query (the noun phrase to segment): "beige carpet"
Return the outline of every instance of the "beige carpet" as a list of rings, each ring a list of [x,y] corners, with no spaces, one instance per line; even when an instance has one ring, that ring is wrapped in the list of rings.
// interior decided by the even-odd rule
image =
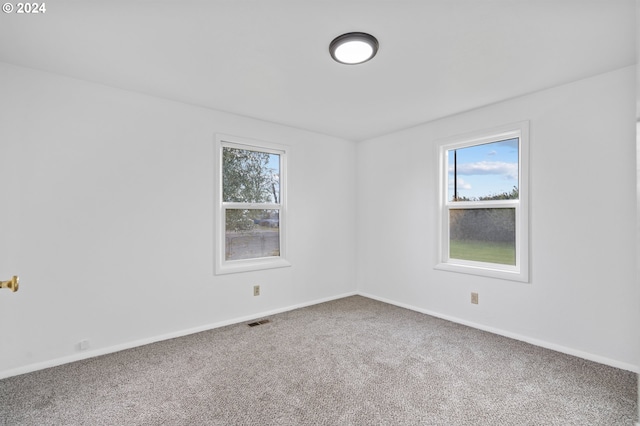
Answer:
[[[637,391],[635,374],[576,358],[364,298],[355,296],[269,317],[270,322],[255,327],[239,324],[45,370],[0,381],[0,425],[564,425],[632,425],[636,417]]]

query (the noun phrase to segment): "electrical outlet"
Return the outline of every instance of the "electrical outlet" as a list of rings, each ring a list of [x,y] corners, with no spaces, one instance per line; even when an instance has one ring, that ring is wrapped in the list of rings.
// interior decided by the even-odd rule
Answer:
[[[253,290],[253,295],[255,296],[259,296],[260,294],[260,286],[258,285],[254,285]]]
[[[471,303],[474,304],[478,304],[478,293],[472,292],[471,295]]]
[[[89,349],[90,345],[89,340],[83,340],[78,343],[78,347],[80,351],[83,351]]]

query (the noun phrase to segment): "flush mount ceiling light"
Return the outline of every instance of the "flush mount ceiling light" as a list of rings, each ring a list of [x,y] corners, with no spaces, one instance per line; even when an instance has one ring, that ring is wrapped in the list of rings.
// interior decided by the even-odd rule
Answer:
[[[370,34],[359,32],[351,32],[336,37],[331,43],[329,49],[333,59],[340,63],[351,65],[363,63],[369,60],[375,56],[378,50],[379,45],[377,39]]]

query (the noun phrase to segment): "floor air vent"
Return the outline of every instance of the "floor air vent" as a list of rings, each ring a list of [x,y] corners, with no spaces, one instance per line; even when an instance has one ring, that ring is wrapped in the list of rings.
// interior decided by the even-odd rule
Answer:
[[[253,327],[268,323],[271,321],[269,320],[262,320],[254,322],[248,324],[249,327]]]

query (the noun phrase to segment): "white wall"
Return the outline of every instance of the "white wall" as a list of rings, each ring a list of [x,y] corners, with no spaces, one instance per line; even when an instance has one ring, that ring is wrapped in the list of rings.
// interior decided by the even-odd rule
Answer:
[[[357,151],[358,173],[358,290],[364,294],[630,370],[637,370],[640,353],[637,330],[640,323],[639,294],[636,277],[635,122],[635,69],[631,67],[482,108],[360,143]],[[437,176],[436,141],[441,138],[530,119],[531,215],[531,281],[527,284],[434,270],[437,254]],[[479,305],[470,304],[471,291],[479,293]]]
[[[0,292],[0,377],[11,375],[165,337],[341,296],[355,291],[355,143],[339,139],[0,63],[0,160],[4,168],[0,193],[4,207],[0,216],[0,230],[4,238],[0,259],[0,280],[19,273],[22,286],[17,293]],[[217,132],[289,145],[289,249],[292,268],[218,276],[213,276],[213,156],[214,136]],[[78,342],[88,339],[90,351],[79,352]],[[261,297],[252,297],[252,285],[261,284]]]
[[[0,292],[0,378],[149,341],[357,292],[624,368],[637,370],[640,357],[637,326],[640,321],[636,275],[635,218],[634,70],[629,68],[465,113],[358,144],[343,140],[0,63],[0,203],[0,280],[19,273],[22,287],[18,293]],[[531,120],[531,283],[526,284],[433,270],[436,257],[437,182],[435,141],[440,138],[522,120]],[[290,145],[290,268],[222,276],[213,276],[213,145],[216,132]],[[470,291],[480,292],[480,305],[469,304]],[[77,343],[88,338],[91,348],[81,353]],[[262,285],[262,296],[252,297],[252,285]]]
[[[637,250],[636,255],[636,282],[640,283],[640,121],[636,121],[636,126],[636,189],[636,216],[637,220],[636,225],[636,246]],[[637,395],[638,401],[637,407],[638,409],[638,422],[636,422],[636,426],[640,426],[640,373],[639,371],[637,383],[638,389]],[[636,84],[640,86],[640,78],[638,78],[638,73],[640,69],[636,64]],[[640,327],[637,326],[636,338],[640,343]],[[640,109],[636,108],[636,116],[640,118]],[[638,303],[638,310],[640,310],[640,297]],[[640,355],[639,353],[638,365],[640,365]],[[637,101],[640,101],[640,96],[637,96]],[[637,4],[640,5],[640,0]]]

